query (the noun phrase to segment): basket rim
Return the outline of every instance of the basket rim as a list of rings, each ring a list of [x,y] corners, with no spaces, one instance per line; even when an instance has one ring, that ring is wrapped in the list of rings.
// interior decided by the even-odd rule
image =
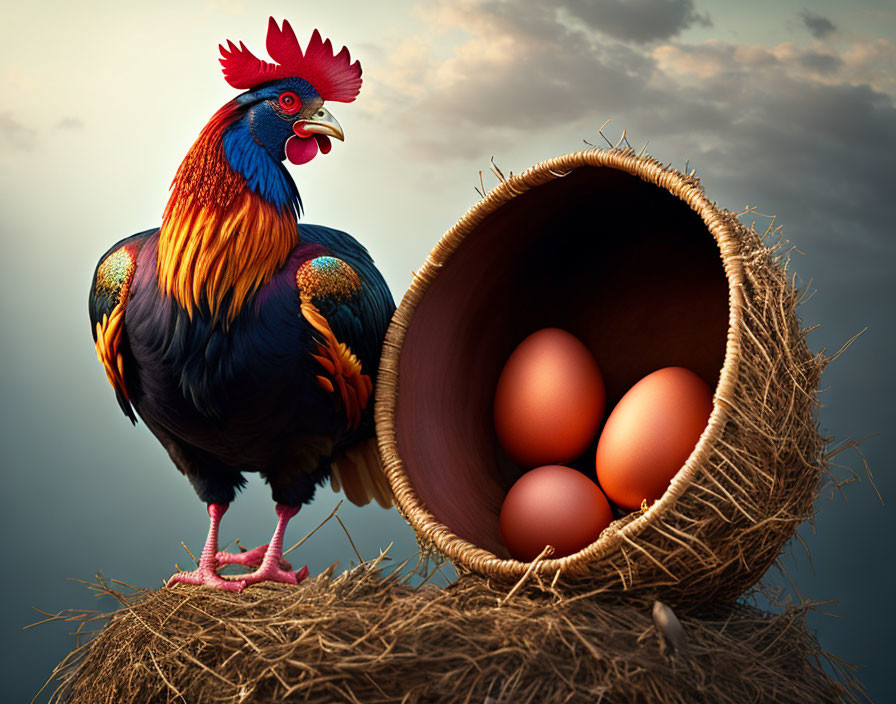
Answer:
[[[652,562],[656,562],[633,539],[663,517],[690,485],[724,431],[738,374],[744,304],[744,267],[728,216],[708,199],[698,180],[662,163],[648,155],[636,155],[633,149],[600,149],[595,147],[539,162],[519,174],[501,178],[501,182],[476,203],[439,239],[414,277],[395,312],[386,334],[377,379],[374,414],[381,462],[400,511],[424,545],[430,545],[457,565],[479,573],[514,580],[528,573],[582,575],[595,571],[595,564],[613,554],[622,543],[645,554]],[[439,521],[413,489],[398,450],[395,420],[399,389],[399,367],[403,343],[412,318],[430,283],[464,240],[485,218],[520,194],[568,174],[583,165],[620,170],[666,190],[697,213],[717,243],[729,289],[729,321],[724,360],[713,398],[713,408],[707,425],[690,456],[671,481],[663,496],[619,528],[614,521],[593,543],[574,554],[559,558],[537,558],[533,562],[505,559],[454,534],[448,527]]]

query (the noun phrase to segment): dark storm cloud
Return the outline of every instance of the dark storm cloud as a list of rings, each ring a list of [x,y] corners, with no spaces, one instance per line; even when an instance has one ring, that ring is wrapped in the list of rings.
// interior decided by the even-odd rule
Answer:
[[[693,0],[566,0],[563,4],[567,10],[590,26],[616,38],[643,43],[671,38],[696,23],[705,26],[711,26],[712,22],[708,14],[695,11]]]
[[[814,38],[821,39],[831,34],[836,30],[836,26],[826,17],[813,13],[808,10],[803,10],[800,15],[805,26]]]
[[[883,276],[888,269],[896,243],[885,235],[892,229],[882,204],[890,201],[890,155],[896,152],[896,111],[892,97],[863,84],[868,69],[848,50],[840,54],[786,43],[773,48],[713,41],[698,44],[670,43],[646,49],[592,32],[550,8],[518,0],[461,0],[461,6],[442,4],[437,20],[445,30],[463,30],[469,38],[446,59],[434,62],[422,85],[440,85],[413,97],[416,131],[409,132],[407,146],[416,156],[434,160],[478,158],[508,150],[525,136],[578,125],[582,136],[593,140],[604,119],[613,118],[612,137],[626,129],[633,144],[670,145],[692,164],[731,208],[741,208],[747,201],[768,206],[793,225],[794,240],[823,242],[830,247],[858,247],[872,256],[868,275]]]
[[[483,29],[512,36],[520,41],[538,43],[554,40],[562,27],[556,20],[556,10],[553,6],[529,0],[472,0],[467,6],[478,25]],[[441,6],[449,3],[440,2]]]
[[[36,130],[31,128],[14,118],[10,111],[0,112],[0,144],[5,152],[7,150],[24,151],[30,151],[34,148],[37,134]]]
[[[423,126],[420,132],[409,134],[408,144],[416,155],[428,158],[469,158],[508,143],[513,138],[507,132],[549,129],[595,115],[595,128],[615,112],[643,109],[660,95],[648,85],[657,65],[654,59],[637,48],[603,37],[599,42],[593,33],[562,22],[554,8],[523,0],[496,0],[483,2],[468,2],[460,7],[440,3],[437,21],[455,23],[471,34],[470,45],[447,61],[441,68],[447,68],[455,83],[446,86],[444,77],[425,76],[417,79],[416,85],[440,85],[440,89],[426,92],[414,102],[415,124]]]
[[[752,92],[749,106],[727,108],[728,126],[711,132],[693,131],[682,147],[706,174],[712,174],[711,183],[727,192],[745,194],[755,203],[774,204],[783,221],[799,229],[798,241],[809,240],[876,254],[878,264],[870,268],[879,276],[887,275],[896,243],[888,235],[892,228],[890,216],[882,206],[891,198],[891,154],[896,153],[896,109],[891,99],[864,86],[826,85],[782,78],[775,83],[767,79],[764,92]],[[665,121],[645,116],[643,127],[650,134],[663,134]],[[694,91],[690,96],[694,104],[711,104],[711,92]]]
[[[802,65],[811,70],[821,74],[828,74],[837,71],[844,63],[842,59],[836,55],[817,52],[807,52],[799,58]]]
[[[466,31],[469,39],[446,60],[435,63],[431,73],[451,77],[450,90],[434,78],[423,83],[441,86],[414,99],[415,123],[423,127],[408,135],[407,147],[416,155],[430,159],[464,159],[502,152],[529,134],[580,125],[583,137],[595,139],[597,128],[610,117],[617,135],[625,127],[634,143],[670,144],[723,190],[762,203],[786,203],[805,228],[811,223],[811,235],[833,240],[847,236],[862,247],[891,247],[880,234],[889,230],[879,203],[888,202],[889,155],[896,153],[896,110],[890,97],[863,84],[854,63],[846,64],[843,56],[789,44],[773,49],[715,41],[696,44],[673,43],[646,49],[591,32],[552,9],[522,0],[467,0],[458,6],[443,4],[438,20],[444,29]],[[830,76],[844,74],[843,84],[831,82]],[[694,9],[681,4],[683,18]]]
[[[646,84],[655,67],[652,60],[623,46],[593,48],[579,35],[570,32],[560,40],[565,51],[556,54],[536,48],[512,63],[493,67],[489,73],[471,74],[465,82],[464,93],[476,99],[458,101],[456,93],[438,92],[425,99],[421,106],[424,111],[452,125],[499,125],[503,128],[530,128],[561,124],[580,118],[601,106],[618,110],[642,106],[649,100],[652,93]]]
[[[870,257],[867,275],[886,276],[896,248],[890,216],[882,205],[891,199],[891,155],[896,152],[896,107],[892,97],[861,84],[819,82],[801,69],[808,52],[794,51],[785,59],[755,47],[708,43],[696,47],[676,46],[659,55],[659,70],[664,70],[668,91],[655,109],[628,113],[630,131],[658,141],[664,136],[673,137],[677,152],[687,156],[705,177],[713,193],[739,197],[772,209],[789,227],[787,234],[797,241],[822,243],[826,247],[863,252]],[[695,81],[690,73],[704,67],[712,67]],[[853,277],[848,270],[836,275]]]

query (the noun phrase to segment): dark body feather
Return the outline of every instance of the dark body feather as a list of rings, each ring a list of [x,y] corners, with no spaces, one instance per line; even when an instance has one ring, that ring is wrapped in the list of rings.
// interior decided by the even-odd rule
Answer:
[[[175,464],[191,481],[200,498],[207,503],[230,503],[244,482],[242,471],[258,471],[269,481],[275,502],[291,505],[306,504],[329,473],[330,461],[343,449],[373,435],[372,402],[365,409],[359,427],[350,430],[337,394],[324,390],[314,381],[322,369],[313,357],[317,332],[302,316],[295,272],[306,261],[326,254],[343,260],[357,273],[362,285],[356,295],[346,302],[324,298],[314,301],[338,338],[356,354],[366,374],[375,379],[383,338],[394,308],[393,298],[366,250],[348,234],[323,226],[299,225],[299,243],[284,266],[242,308],[239,314],[227,324],[200,305],[190,317],[183,308],[159,290],[157,275],[158,230],[143,234],[125,315],[127,386],[133,407],[168,451]],[[91,299],[91,316],[97,315]]]

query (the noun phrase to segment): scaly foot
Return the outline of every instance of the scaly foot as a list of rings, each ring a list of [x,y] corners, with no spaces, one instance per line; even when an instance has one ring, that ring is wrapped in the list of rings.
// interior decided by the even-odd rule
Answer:
[[[300,509],[296,506],[289,506],[277,503],[276,510],[278,517],[278,523],[271,541],[258,568],[254,572],[240,577],[249,585],[265,581],[271,581],[290,584],[298,584],[308,576],[308,570],[307,565],[296,573],[280,567],[283,561],[282,554],[283,539],[286,527],[289,521]]]
[[[248,567],[259,567],[268,548],[267,543],[250,550],[237,553],[219,552],[215,555],[219,566],[230,564],[236,564]],[[291,570],[291,564],[286,560],[281,557],[280,562],[280,567],[285,570]]]
[[[226,579],[217,574],[218,562],[216,558],[219,524],[228,507],[228,504],[221,504],[209,503],[208,508],[210,523],[208,535],[196,570],[177,573],[168,580],[167,586],[180,583],[203,585],[228,591],[241,592],[246,586],[246,582],[241,579]]]
[[[264,581],[268,581],[291,584],[299,584],[310,574],[307,565],[300,570],[296,572],[281,569],[276,566],[268,566],[262,565],[259,569],[249,574],[241,576],[243,581],[248,585],[256,584]]]
[[[171,586],[176,583],[182,583],[199,585],[203,585],[227,591],[240,592],[247,586],[247,582],[242,579],[226,579],[217,574],[212,566],[207,564],[205,565],[200,564],[197,569],[189,572],[181,572],[174,575],[169,579],[166,586]]]

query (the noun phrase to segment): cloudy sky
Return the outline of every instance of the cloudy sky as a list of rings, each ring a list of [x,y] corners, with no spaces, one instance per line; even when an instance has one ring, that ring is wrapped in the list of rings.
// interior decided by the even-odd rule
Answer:
[[[0,200],[2,348],[0,383],[5,548],[11,552],[4,588],[8,653],[1,664],[12,701],[29,700],[69,645],[64,627],[18,630],[33,618],[28,609],[102,608],[66,577],[89,579],[96,571],[140,586],[156,586],[184,556],[179,540],[198,548],[205,534],[205,511],[144,427],[131,428],[120,414],[94,356],[84,307],[96,258],[118,238],[158,224],[173,172],[208,117],[234,94],[218,71],[217,43],[229,37],[262,52],[268,14],[289,19],[301,38],[316,27],[363,62],[364,86],[357,102],[330,106],[346,131],[347,142],[293,172],[306,205],[306,220],[345,229],[368,245],[398,299],[431,247],[477,198],[474,188],[492,156],[503,169],[517,172],[543,159],[600,142],[599,126],[614,143],[624,131],[632,145],[676,166],[695,166],[711,198],[732,211],[755,206],[757,227],[765,229],[770,213],[801,252],[791,266],[817,293],[800,311],[805,324],[822,323],[809,337],[813,349],[833,349],[867,326],[861,339],[826,372],[822,430],[838,438],[881,433],[863,446],[885,500],[896,495],[889,436],[894,424],[892,273],[896,243],[891,212],[896,144],[896,11],[888,0],[843,3],[758,0],[742,6],[710,0],[479,0],[315,3],[220,0],[202,3],[4,3],[0,28]],[[895,520],[865,481],[821,502],[815,530],[804,530],[815,568],[797,549],[783,561],[804,597],[838,601],[812,622],[823,644],[842,658],[867,666],[863,676],[876,700],[891,690],[893,612],[887,605],[896,573],[891,559]],[[395,539],[398,556],[412,552],[414,539],[397,515],[376,509],[340,510],[366,558]],[[275,518],[266,488],[255,480],[226,517],[221,536],[264,543]],[[328,526],[302,549],[312,572],[353,554],[338,527]],[[337,499],[327,490],[295,520],[288,536],[296,540],[330,511]],[[845,460],[861,469],[857,454]]]

